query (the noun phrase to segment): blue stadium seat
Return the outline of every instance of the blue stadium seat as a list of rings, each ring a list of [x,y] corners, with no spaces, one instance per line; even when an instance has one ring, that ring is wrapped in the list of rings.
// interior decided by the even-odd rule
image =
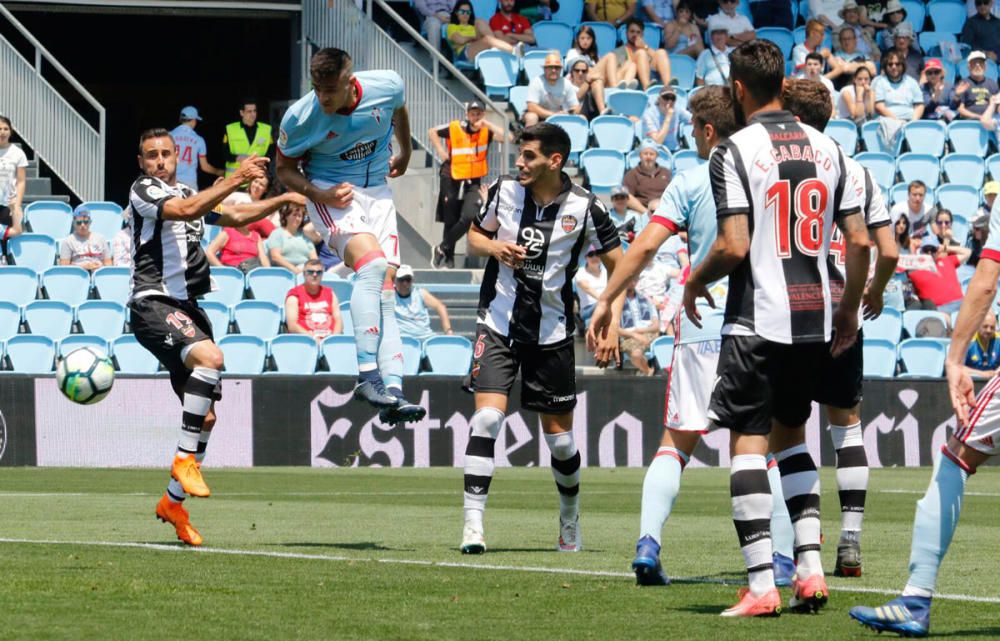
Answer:
[[[340,310],[343,326],[342,333],[353,337],[353,324],[350,306],[350,301],[340,303]]]
[[[791,58],[791,53],[795,43],[793,33],[787,29],[776,27],[763,27],[756,30],[757,39],[768,40],[776,44],[781,50],[786,60]]]
[[[231,317],[231,309],[223,303],[218,301],[199,301],[199,307],[205,312],[208,317],[212,327],[214,338],[217,339],[228,334]]]
[[[107,340],[103,337],[91,334],[71,334],[58,341],[57,349],[58,357],[63,358],[70,353],[78,349],[85,347],[92,347],[98,349],[106,354],[110,355],[109,344]]]
[[[613,115],[605,115],[594,118],[590,124],[590,130],[596,141],[598,149],[612,149],[625,154],[634,146],[635,129],[631,120],[625,116]]]
[[[38,291],[38,278],[36,272],[31,267],[9,266],[0,266],[0,291],[3,295],[3,300],[12,302],[18,305],[24,305],[35,299]]]
[[[866,336],[863,343],[863,377],[879,377],[892,378],[895,372],[897,356],[896,347],[896,342],[883,339],[870,339]]]
[[[130,268],[118,266],[105,266],[95,270],[92,277],[95,290],[99,298],[103,300],[111,300],[125,305],[129,297],[131,275]]]
[[[351,281],[341,280],[339,281],[324,281],[323,285],[331,288],[339,303],[349,302],[353,291],[353,285]]]
[[[900,182],[892,186],[892,187],[889,191],[889,203],[893,205],[897,203],[904,202],[908,199],[908,184],[904,182]],[[930,191],[925,197],[925,199],[930,198],[936,192]]]
[[[42,285],[49,299],[62,301],[75,306],[87,300],[90,288],[90,273],[80,267],[70,265],[50,267],[41,276]]]
[[[927,7],[927,9],[935,31],[957,34],[961,32],[967,16],[965,3],[954,0],[931,0]]]
[[[21,320],[21,307],[15,303],[4,300],[0,300],[0,343],[18,334]]]
[[[699,156],[697,151],[690,149],[678,150],[673,156],[674,172],[679,173],[687,169],[703,164],[707,161]]]
[[[516,117],[519,118],[523,117],[527,110],[527,99],[528,87],[525,85],[519,85],[510,88],[508,100],[511,105],[514,109]]]
[[[24,308],[24,318],[27,323],[31,334],[44,336],[54,340],[58,340],[71,333],[74,317],[72,307],[63,301],[43,300],[29,302]]]
[[[982,157],[969,154],[952,153],[945,156],[941,159],[941,167],[949,183],[967,185],[980,189],[983,184],[985,176],[985,162]]]
[[[51,338],[41,335],[19,335],[11,338],[6,342],[6,352],[14,372],[32,374],[45,374],[53,371],[55,351],[55,343]]]
[[[574,30],[570,24],[553,21],[538,21],[532,26],[536,41],[536,46],[542,53],[546,54],[551,50],[557,50],[561,57],[565,57],[568,51],[573,45]],[[528,69],[527,65],[528,55],[526,54],[524,60],[526,74]]]
[[[480,52],[475,59],[475,67],[481,74],[486,93],[491,96],[496,96],[507,99],[509,88],[517,84],[517,79],[520,69],[518,59],[511,53],[493,49]]]
[[[37,201],[27,205],[24,209],[25,219],[33,233],[43,234],[55,239],[61,239],[71,234],[72,216],[72,210],[68,204],[57,201]]]
[[[658,146],[657,155],[657,164],[667,169],[672,169],[673,165],[673,158],[670,152],[662,146]],[[626,158],[626,168],[630,169],[636,166],[640,163],[640,150],[636,149],[629,152]]]
[[[911,338],[900,343],[898,348],[900,360],[907,371],[898,376],[902,378],[929,377],[942,377],[947,350],[943,342],[933,339]]]
[[[831,119],[823,132],[835,140],[842,148],[845,154],[849,156],[853,156],[857,150],[858,130],[854,122],[844,119]]]
[[[583,8],[584,4],[583,0],[562,0],[558,3],[560,8],[552,14],[551,20],[561,22],[570,25],[575,25],[579,23],[583,16]]]
[[[124,221],[121,208],[117,203],[102,201],[91,201],[82,203],[73,212],[84,210],[89,212],[91,219],[90,231],[101,234],[109,243],[122,227]]]
[[[269,343],[270,353],[274,360],[278,373],[287,374],[309,375],[315,373],[319,351],[314,337],[302,334],[285,334],[274,337]]]
[[[917,29],[918,32],[917,39],[920,49],[929,54],[931,50],[940,47],[941,42],[957,42],[956,34],[940,31],[929,30],[925,31],[921,31]]]
[[[496,13],[498,6],[497,0],[471,0],[474,12],[477,19],[482,19],[487,22]]]
[[[662,29],[658,24],[646,22],[644,25],[643,39],[648,46],[653,49],[660,48],[662,37]],[[617,34],[617,41],[624,43],[627,39],[627,25],[623,24],[618,27]],[[642,9],[636,9],[638,13]]]
[[[991,60],[987,59],[986,62],[985,76],[990,79],[996,81],[998,80],[998,68],[996,63]],[[964,57],[963,60],[956,65],[957,73],[961,78],[969,78],[969,73],[967,60]]]
[[[903,328],[909,338],[922,338],[918,333],[918,325],[927,318],[939,322],[946,332],[949,325],[949,320],[948,315],[942,312],[931,310],[908,310],[903,313]]]
[[[969,234],[971,230],[971,226],[967,218],[953,213],[952,228],[952,237],[954,242],[961,246],[965,246],[968,239]]]
[[[295,285],[294,275],[288,270],[282,267],[257,267],[246,274],[246,283],[254,299],[268,301],[283,307],[285,299],[288,293]]]
[[[267,355],[267,347],[265,342],[261,337],[246,335],[230,335],[222,338],[217,342],[224,355],[225,370],[228,374],[245,375],[254,375],[262,373]]]
[[[533,50],[525,53],[524,57],[521,61],[522,68],[529,83],[535,78],[543,75],[544,71],[544,60],[550,51],[546,50]],[[522,85],[518,85],[524,87],[526,91],[527,86]],[[544,25],[540,22],[538,26]],[[515,88],[511,86],[511,91]]]
[[[928,191],[936,188],[940,180],[940,168],[938,156],[924,153],[910,153],[903,154],[897,158],[896,168],[905,183],[909,183],[915,180],[921,180],[927,185]]]
[[[546,122],[559,126],[567,132],[570,138],[570,160],[577,162],[581,153],[587,149],[590,131],[588,122],[586,118],[580,115],[572,114],[556,114],[548,118]]]
[[[938,187],[935,192],[935,196],[938,206],[950,210],[955,216],[961,216],[967,219],[974,217],[980,203],[979,189],[968,185],[952,184],[945,184]]]
[[[83,332],[100,336],[107,340],[113,340],[122,334],[126,317],[125,307],[115,301],[93,300],[82,303],[76,310],[76,318],[82,328]]]
[[[622,90],[615,93],[608,98],[607,104],[615,114],[621,114],[625,116],[633,116],[637,118],[641,118],[648,104],[648,96],[644,92],[636,90]]]
[[[357,352],[354,337],[349,335],[334,335],[324,339],[321,348],[331,374],[358,376]]]
[[[436,375],[463,376],[467,374],[471,365],[472,351],[472,343],[467,338],[460,336],[432,336],[424,342],[424,351],[431,367],[431,372]]]
[[[245,281],[243,272],[236,268],[227,266],[217,267],[212,266],[210,270],[215,291],[205,294],[204,299],[219,301],[231,306],[240,301],[243,297],[245,286]]]
[[[985,158],[988,148],[989,134],[979,121],[954,121],[948,125],[948,136],[953,148],[956,153],[977,155]]]
[[[417,375],[419,372],[423,356],[423,347],[421,341],[413,337],[403,336],[401,338],[403,346],[404,376]]]
[[[861,126],[861,135],[866,151],[871,152],[877,152],[889,154],[893,156],[898,155],[902,144],[903,136],[898,138],[895,148],[891,149],[885,145],[879,133],[880,125],[878,121],[870,121]]]
[[[986,164],[991,180],[1000,181],[1000,153],[997,153],[990,156],[986,159]]]
[[[902,4],[906,12],[906,19],[914,28],[914,32],[920,32],[923,26],[926,16],[925,5],[923,1],[917,0],[902,0]]]
[[[268,301],[248,300],[237,303],[233,308],[233,317],[241,335],[251,335],[267,340],[277,335],[279,330],[281,319],[281,309],[276,305]]]
[[[908,122],[904,125],[903,134],[911,152],[932,155],[937,158],[943,155],[947,138],[947,130],[945,125],[942,121],[922,120]]]
[[[601,57],[613,51],[617,45],[617,34],[614,27],[610,24],[605,22],[593,22],[587,21],[582,23],[578,26],[590,26],[594,31],[595,35],[595,39],[599,57]]]
[[[870,170],[875,181],[881,186],[886,189],[890,189],[895,182],[895,163],[893,158],[890,154],[869,151],[858,154],[854,157],[860,164]]]
[[[870,339],[877,339],[890,341],[894,344],[898,343],[902,334],[902,313],[897,310],[890,308],[883,308],[882,314],[877,318],[870,320],[864,320],[863,327],[864,338],[866,342]]]
[[[8,239],[8,251],[15,265],[30,267],[37,272],[43,272],[54,264],[58,249],[58,243],[50,237],[42,234],[32,233],[27,233]]]
[[[672,365],[672,359],[674,347],[674,337],[670,336],[658,336],[652,343],[650,348],[659,369],[665,371],[669,369]]]
[[[117,337],[112,343],[112,352],[119,371],[123,373],[134,374],[155,374],[159,368],[159,364],[155,356],[141,345],[132,333]]]
[[[695,86],[695,77],[696,64],[694,60],[686,55],[670,54],[669,59],[671,66],[672,82],[676,81],[677,87],[682,89],[689,90]]]
[[[613,187],[620,185],[625,173],[625,157],[621,152],[611,149],[588,149],[581,154],[581,164],[589,179],[591,188],[595,193],[608,194]]]

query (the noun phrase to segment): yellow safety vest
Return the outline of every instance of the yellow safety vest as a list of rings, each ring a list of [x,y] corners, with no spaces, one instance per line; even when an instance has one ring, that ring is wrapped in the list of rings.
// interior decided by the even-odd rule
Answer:
[[[488,172],[487,158],[489,135],[489,129],[484,125],[476,132],[470,134],[465,131],[460,121],[456,120],[450,123],[449,132],[449,142],[451,161],[451,172],[453,180],[465,180],[484,177]]]
[[[260,156],[265,156],[271,144],[272,138],[271,134],[272,130],[270,125],[263,123],[258,123],[255,138],[252,143],[247,139],[246,132],[239,120],[226,126],[226,133],[230,154],[236,156],[236,160],[227,162],[225,168],[225,176],[230,176],[239,168],[240,162],[250,155],[255,153]]]

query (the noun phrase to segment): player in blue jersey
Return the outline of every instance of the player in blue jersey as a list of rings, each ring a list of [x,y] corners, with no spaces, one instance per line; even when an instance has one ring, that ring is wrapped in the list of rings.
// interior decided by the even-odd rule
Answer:
[[[351,300],[351,310],[357,347],[359,374],[354,396],[379,408],[381,421],[392,424],[420,420],[426,410],[405,400],[402,394],[402,345],[394,312],[394,275],[400,262],[396,215],[387,178],[404,175],[412,152],[409,120],[401,78],[393,70],[354,72],[351,57],[342,50],[326,47],[311,57],[310,70],[313,90],[290,107],[283,118],[279,132],[276,168],[278,178],[290,189],[306,196],[310,219],[325,241],[356,274]],[[398,153],[393,156],[391,144],[394,130],[399,144]]]

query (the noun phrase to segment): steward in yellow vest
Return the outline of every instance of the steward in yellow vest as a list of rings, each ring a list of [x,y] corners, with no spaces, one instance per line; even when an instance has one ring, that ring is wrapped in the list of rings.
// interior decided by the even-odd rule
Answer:
[[[223,142],[226,147],[226,158],[225,173],[227,177],[236,171],[243,159],[254,153],[261,157],[266,156],[273,141],[271,125],[257,122],[257,105],[252,101],[247,101],[240,111],[241,120],[227,124]]]

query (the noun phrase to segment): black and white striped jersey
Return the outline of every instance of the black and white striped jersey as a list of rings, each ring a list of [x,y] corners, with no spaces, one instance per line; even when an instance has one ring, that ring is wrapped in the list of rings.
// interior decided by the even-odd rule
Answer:
[[[748,215],[750,238],[749,254],[730,276],[724,333],[754,333],[770,341],[787,344],[830,340],[832,331],[832,307],[827,260],[835,218],[859,212],[861,204],[856,190],[847,188],[848,179],[842,151],[831,138],[798,121],[788,111],[772,111],[754,115],[749,125],[715,148],[710,159],[710,178],[719,219],[734,215]]]
[[[171,186],[156,177],[142,176],[134,182],[129,195],[129,205],[132,210],[130,229],[133,240],[133,261],[130,299],[153,295],[159,295],[181,300],[193,299],[210,291],[209,264],[200,244],[204,228],[203,218],[186,222],[161,219],[164,202],[172,198],[186,198],[196,193],[192,188],[181,183]]]
[[[512,341],[541,345],[550,345],[572,337],[575,327],[573,313],[573,280],[582,256],[591,246],[601,254],[621,245],[618,234],[603,204],[594,194],[574,184],[564,173],[562,192],[548,205],[540,206],[512,176],[502,176],[490,187],[487,199],[476,220],[478,227],[498,240],[518,244],[526,249],[526,257],[521,267],[513,269],[492,258],[487,262],[480,293],[479,321]]]

